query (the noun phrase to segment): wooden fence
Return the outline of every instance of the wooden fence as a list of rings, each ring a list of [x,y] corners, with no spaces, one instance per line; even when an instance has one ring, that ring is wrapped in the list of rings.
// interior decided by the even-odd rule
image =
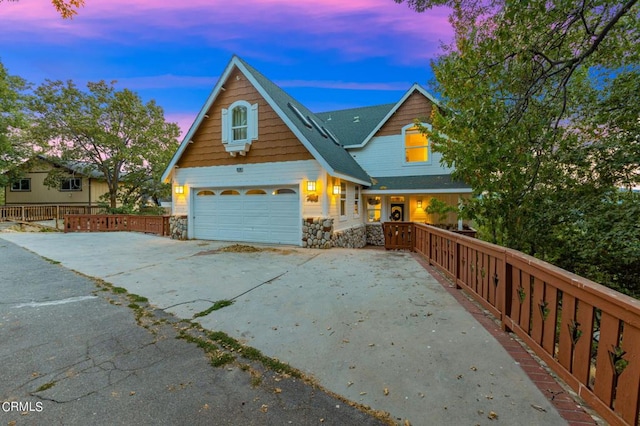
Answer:
[[[559,268],[523,253],[426,225],[413,223],[409,228],[404,224],[396,224],[391,243],[399,248],[410,247],[451,278],[457,286],[467,291],[502,322],[503,328],[514,332],[569,385],[611,425],[637,425],[639,420],[640,388],[640,301]]]
[[[73,205],[17,205],[15,206],[0,206],[0,221],[18,221],[27,222],[53,220],[57,220],[62,219],[65,214],[93,214],[104,213],[104,208],[97,206]]]
[[[163,236],[170,236],[169,221],[169,216],[133,215],[107,214],[94,215],[88,214],[82,215],[64,215],[64,232],[109,232],[126,231],[151,233]]]

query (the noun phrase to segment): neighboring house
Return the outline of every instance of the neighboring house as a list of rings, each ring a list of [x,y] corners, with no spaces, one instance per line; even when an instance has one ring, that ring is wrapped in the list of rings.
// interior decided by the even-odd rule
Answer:
[[[390,104],[314,114],[240,58],[233,56],[164,173],[162,180],[173,183],[172,236],[186,238],[292,244],[307,247],[360,247],[366,244],[383,244],[381,221],[428,221],[425,210],[431,198],[436,197],[453,205],[471,194],[471,187],[451,179],[451,170],[440,165],[440,154],[432,152],[427,138],[419,133],[415,125],[416,119],[428,126],[432,107],[437,101],[419,85],[414,85],[394,104]]]
[[[18,167],[23,168],[22,178],[5,187],[5,205],[14,205],[54,204],[59,205],[97,205],[101,196],[108,193],[108,186],[101,173],[82,163],[64,162],[59,159],[39,155]],[[49,187],[45,184],[45,180],[50,171],[56,167],[63,172],[60,183],[57,187]]]

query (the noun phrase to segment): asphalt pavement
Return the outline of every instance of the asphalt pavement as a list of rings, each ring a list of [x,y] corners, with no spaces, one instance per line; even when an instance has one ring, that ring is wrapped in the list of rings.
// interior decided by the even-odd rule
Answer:
[[[222,332],[270,357],[287,363],[331,394],[376,411],[390,413],[390,419],[400,424],[423,425],[491,425],[495,424],[564,425],[562,417],[509,354],[409,253],[344,249],[316,250],[279,246],[252,245],[254,250],[233,250],[233,242],[177,241],[155,236],[130,233],[61,234],[57,233],[2,233],[0,237],[32,251],[61,265],[149,299],[150,307],[171,317],[199,323],[204,330]],[[252,376],[233,363],[230,371],[217,369],[191,371],[193,367],[181,364],[188,358],[182,351],[171,361],[157,360],[170,372],[172,367],[191,378],[199,390],[208,389],[208,396],[260,392],[250,386]],[[346,405],[295,381],[307,395],[293,405],[295,413],[311,411],[309,416],[292,424],[315,424],[323,418],[325,424],[366,424],[375,420],[351,409],[352,419],[331,420],[346,411]],[[246,403],[239,413],[232,412],[237,400],[229,398],[230,415],[216,420],[221,425],[233,418],[236,424],[265,424],[263,415],[270,416],[272,424],[288,424],[289,410],[260,412],[261,404],[290,406],[282,400],[286,390],[276,382],[282,393],[269,394],[269,387],[249,409],[246,404],[259,396],[239,398]],[[29,261],[8,261],[15,276],[25,275],[14,288],[18,293],[28,291],[32,277],[30,269],[37,256],[30,255]],[[200,397],[173,402],[161,401],[189,414],[207,404],[217,413],[224,410],[225,402],[214,403]],[[27,315],[36,308],[15,308],[29,301],[28,293],[1,307],[12,315]],[[70,315],[85,306],[98,304],[98,300],[89,299],[49,308]],[[39,325],[45,329],[55,323],[63,334],[78,328],[77,316],[75,321],[57,323],[49,319]],[[116,392],[124,399],[139,398],[142,387],[120,386]],[[78,324],[111,324],[86,310],[79,318],[91,318]],[[203,356],[195,347],[164,339],[187,353]],[[51,297],[52,301],[94,294],[89,290]],[[89,396],[97,402],[110,398],[110,390]],[[35,380],[25,394],[30,395],[47,379]],[[24,376],[43,370],[26,369],[17,383],[30,383]],[[143,361],[156,359],[142,352],[129,358]],[[236,388],[217,391],[218,383],[234,383]],[[41,345],[18,333],[26,347]],[[164,372],[154,367],[161,383],[166,387]],[[16,352],[3,346],[2,361],[13,359],[3,351]],[[2,320],[1,334],[13,320]],[[189,382],[181,379],[170,381],[173,386]],[[136,331],[155,342],[145,329]],[[58,384],[41,394],[54,393]],[[143,412],[157,412],[143,404]],[[55,348],[44,359],[57,356]],[[130,326],[136,324],[129,311]],[[166,348],[169,360],[174,352]],[[161,386],[153,395],[163,393]],[[107,303],[104,309],[115,309]]]
[[[5,425],[300,425],[330,424],[337,425],[378,425],[384,422],[296,378],[266,370],[261,364],[241,359],[221,367],[213,367],[203,349],[183,339],[177,339],[179,332],[189,326],[172,316],[153,309],[131,309],[132,295],[114,292],[110,286],[72,272],[51,259],[47,260],[0,238],[0,366],[0,424]]]

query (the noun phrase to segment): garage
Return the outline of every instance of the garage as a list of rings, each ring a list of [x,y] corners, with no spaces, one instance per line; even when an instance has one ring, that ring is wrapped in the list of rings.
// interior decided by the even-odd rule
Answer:
[[[199,188],[193,189],[193,235],[195,239],[272,243],[300,245],[301,239],[300,199],[297,187],[252,187],[248,188]]]

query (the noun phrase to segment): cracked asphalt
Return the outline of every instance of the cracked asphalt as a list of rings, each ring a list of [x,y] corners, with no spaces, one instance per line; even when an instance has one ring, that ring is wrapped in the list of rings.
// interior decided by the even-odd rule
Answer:
[[[186,324],[158,309],[142,319],[128,305],[129,299],[90,279],[4,240],[0,240],[0,367],[0,425],[115,425],[120,424],[187,425],[280,425],[293,424],[378,425],[384,422],[301,380],[273,372],[254,362],[228,364],[223,367],[212,367],[205,351],[194,344],[177,338],[179,329]]]

